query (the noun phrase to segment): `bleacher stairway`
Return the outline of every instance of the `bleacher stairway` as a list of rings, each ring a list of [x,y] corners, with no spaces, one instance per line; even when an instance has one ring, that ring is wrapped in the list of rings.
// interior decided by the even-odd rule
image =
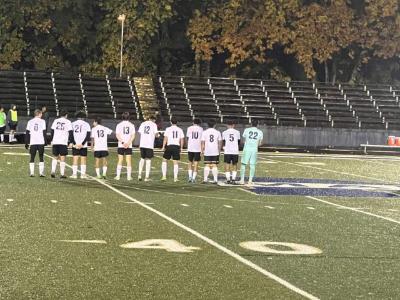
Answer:
[[[146,119],[152,116],[159,112],[159,106],[153,84],[152,78],[146,77],[134,77],[133,79],[142,114],[144,119]]]

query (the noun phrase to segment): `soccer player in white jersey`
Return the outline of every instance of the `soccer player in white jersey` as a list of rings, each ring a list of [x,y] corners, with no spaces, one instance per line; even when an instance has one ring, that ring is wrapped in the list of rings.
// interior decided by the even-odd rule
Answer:
[[[187,141],[188,158],[189,162],[188,167],[188,172],[189,182],[193,183],[195,182],[198,170],[198,164],[201,159],[201,139],[203,131],[202,126],[200,128],[201,120],[197,118],[193,120],[193,125],[188,128],[186,133]]]
[[[53,158],[52,162],[51,173],[51,177],[55,179],[55,174],[58,162],[60,159],[60,174],[62,179],[66,178],[65,173],[65,159],[68,154],[68,145],[73,138],[72,127],[71,121],[67,119],[68,115],[68,111],[62,110],[59,118],[55,119],[51,127],[52,145]]]
[[[97,179],[106,179],[107,169],[108,164],[107,160],[108,154],[109,156],[108,149],[108,136],[112,134],[112,130],[106,127],[101,125],[102,119],[98,117],[93,121],[93,127],[91,133],[91,138],[92,144],[91,142],[92,151],[94,151],[95,163],[95,167]],[[102,175],[100,172],[100,164],[102,167]]]
[[[157,126],[154,122],[156,118],[152,116],[146,121],[141,124],[138,131],[140,135],[140,146],[139,144],[140,149],[141,159],[139,162],[139,169],[138,180],[141,181],[142,179],[142,173],[144,165],[146,164],[145,175],[145,182],[150,181],[149,177],[151,168],[151,160],[154,156],[154,144],[155,138],[159,136]]]
[[[219,157],[220,151],[222,144],[222,137],[220,132],[214,128],[215,126],[215,120],[209,120],[208,123],[209,128],[203,132],[201,140],[202,142],[202,152],[204,156],[204,161],[205,165],[204,170],[204,178],[203,183],[207,183],[210,170],[212,171],[214,183],[218,183],[218,171]]]
[[[46,142],[46,125],[45,121],[41,119],[42,115],[41,110],[37,109],[34,112],[34,118],[28,121],[26,129],[25,140],[25,148],[30,150],[30,162],[29,166],[30,170],[30,177],[34,177],[34,164],[37,151],[39,154],[39,171],[40,177],[45,177],[44,172],[44,149]]]
[[[87,150],[87,142],[90,141],[91,135],[91,128],[89,123],[84,120],[86,113],[82,111],[78,111],[75,116],[76,116],[77,120],[72,123],[73,133],[73,145],[72,149],[73,159],[73,167],[72,165],[73,173],[70,178],[76,179],[77,177],[79,158],[81,163],[80,167],[81,178],[84,179],[86,178],[86,172]]]
[[[124,112],[122,115],[122,122],[119,123],[116,128],[116,135],[118,142],[118,161],[115,180],[120,180],[121,171],[124,158],[125,157],[127,168],[127,180],[132,180],[131,174],[132,172],[132,167],[131,163],[132,159],[132,144],[135,138],[135,127],[129,120],[130,116],[129,112]]]
[[[231,183],[234,184],[236,179],[237,173],[237,166],[239,158],[240,132],[234,128],[236,124],[232,121],[227,121],[228,129],[223,132],[222,135],[224,146],[224,154],[225,172],[227,183]]]
[[[171,126],[166,129],[164,135],[163,145],[162,149],[164,152],[162,166],[162,181],[166,181],[167,167],[167,161],[172,158],[173,162],[173,166],[174,182],[178,182],[178,177],[179,167],[178,163],[180,159],[180,154],[182,150],[184,143],[184,138],[185,136],[183,130],[177,126],[177,121],[175,117],[171,117]]]

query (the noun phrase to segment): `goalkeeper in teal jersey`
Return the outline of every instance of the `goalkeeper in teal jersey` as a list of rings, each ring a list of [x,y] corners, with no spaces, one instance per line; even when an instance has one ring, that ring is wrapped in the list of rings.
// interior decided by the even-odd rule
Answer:
[[[241,177],[240,184],[244,184],[244,180],[246,168],[247,165],[250,164],[249,185],[253,184],[253,178],[255,174],[255,170],[257,161],[258,148],[261,144],[263,140],[263,132],[257,128],[258,124],[258,120],[252,120],[252,127],[245,129],[243,136],[244,146],[243,153],[241,161]]]

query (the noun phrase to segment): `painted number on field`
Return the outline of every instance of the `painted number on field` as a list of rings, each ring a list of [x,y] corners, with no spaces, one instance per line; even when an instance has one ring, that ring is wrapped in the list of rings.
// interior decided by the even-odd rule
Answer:
[[[164,250],[169,252],[182,253],[189,253],[194,251],[192,250],[200,250],[200,248],[196,247],[194,247],[186,246],[174,240],[164,239],[147,239],[149,240],[145,240],[136,242],[132,242],[120,245],[120,247],[130,249],[159,249]]]
[[[275,254],[290,255],[311,255],[320,254],[323,252],[319,249],[308,245],[301,244],[281,242],[257,241],[246,241],[248,242],[243,242],[239,244],[242,247],[249,250],[258,252]]]

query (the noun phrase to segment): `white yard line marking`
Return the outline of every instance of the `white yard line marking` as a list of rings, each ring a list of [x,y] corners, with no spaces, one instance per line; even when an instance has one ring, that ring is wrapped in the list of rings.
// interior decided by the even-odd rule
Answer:
[[[260,195],[248,189],[242,188],[238,188],[239,190],[249,193],[253,195],[260,196]]]
[[[103,204],[99,201],[94,201],[94,204],[100,205]]]
[[[182,203],[182,204],[179,205],[186,207],[190,207],[188,206],[190,205]]]
[[[316,209],[313,207],[307,207],[307,209],[314,210]]]
[[[79,243],[96,244],[107,244],[107,242],[103,240],[58,240],[59,242],[74,243]]]
[[[9,152],[5,152],[2,154],[6,155],[17,156],[28,156],[31,154],[27,153],[22,153],[14,152],[16,153]]]
[[[388,209],[388,211],[394,212],[398,212],[400,210],[394,209]]]
[[[188,232],[212,246],[228,255],[247,266],[273,280],[284,286],[290,290],[308,299],[316,300],[320,299],[307,292],[295,286],[287,281],[268,271],[259,266],[220,244],[189,227],[181,223],[161,212],[145,204],[121,191],[117,189],[103,181],[96,178],[92,178],[97,182],[118,194],[150,211],[180,228]],[[65,164],[70,168],[72,168],[69,164]],[[46,157],[52,157],[46,154]]]
[[[5,201],[12,202],[15,200],[10,198],[9,199],[5,199],[7,200]]]
[[[269,206],[263,206],[266,207],[264,208],[275,209],[275,207]]]
[[[327,164],[320,162],[296,162],[296,163],[304,165],[311,165],[320,166],[324,166]]]
[[[384,182],[388,182],[396,184],[398,183],[396,182],[385,179],[372,177],[363,175],[350,173],[346,172],[336,171],[337,170],[326,169],[314,166],[304,165],[296,163],[291,162],[281,161],[278,160],[278,161],[286,164],[293,165],[301,167],[314,169],[322,171],[330,172],[339,174],[344,175],[348,175],[348,176],[364,178],[368,179],[373,180]],[[266,161],[262,160],[260,161],[264,162]]]
[[[392,222],[398,224],[400,224],[400,221],[390,218],[375,214],[363,211],[357,208],[348,207],[346,206],[334,203],[324,200],[311,196],[306,196],[306,198],[307,198],[324,203],[330,205],[335,206],[342,209],[346,209],[352,211],[367,215],[377,218]]]
[[[51,200],[51,203],[57,203],[59,201],[55,200]]]
[[[223,205],[224,207],[229,208],[234,208],[232,206],[228,205]]]

